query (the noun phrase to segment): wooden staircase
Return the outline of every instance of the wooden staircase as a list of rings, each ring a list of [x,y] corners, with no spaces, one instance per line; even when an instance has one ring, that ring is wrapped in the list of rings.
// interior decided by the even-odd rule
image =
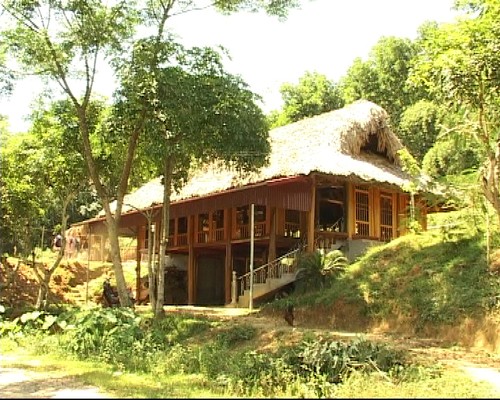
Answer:
[[[303,244],[301,246],[278,258],[264,265],[259,267],[253,271],[253,300],[260,298],[289,284],[295,281],[297,273],[297,259],[304,249]],[[249,307],[251,273],[250,272],[237,278],[238,295],[237,304],[238,307]]]

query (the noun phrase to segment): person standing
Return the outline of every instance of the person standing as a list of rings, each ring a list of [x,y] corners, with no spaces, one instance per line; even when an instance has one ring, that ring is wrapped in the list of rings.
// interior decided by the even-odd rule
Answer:
[[[54,238],[53,243],[53,251],[60,251],[62,244],[62,235],[58,233]]]

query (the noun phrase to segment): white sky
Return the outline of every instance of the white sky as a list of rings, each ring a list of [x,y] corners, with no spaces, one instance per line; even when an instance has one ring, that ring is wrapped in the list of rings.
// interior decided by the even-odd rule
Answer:
[[[335,81],[343,76],[356,57],[367,58],[370,50],[382,36],[393,36],[414,39],[417,35],[417,29],[424,21],[451,22],[456,15],[452,8],[454,0],[302,0],[303,4],[300,9],[291,11],[285,22],[264,14],[241,13],[223,17],[212,10],[197,11],[173,17],[170,22],[170,29],[181,37],[181,41],[185,46],[204,45],[213,46],[222,45],[228,50],[232,60],[225,64],[228,71],[241,75],[253,91],[261,95],[264,100],[262,107],[265,112],[280,108],[282,104],[279,89],[284,82],[296,83],[306,71],[316,71]],[[0,114],[8,115],[11,132],[25,131],[30,124],[25,120],[33,100],[44,88],[36,79],[30,79],[18,84],[12,96],[7,99],[0,99]],[[108,96],[112,93],[112,77],[104,73],[96,83],[96,91]]]

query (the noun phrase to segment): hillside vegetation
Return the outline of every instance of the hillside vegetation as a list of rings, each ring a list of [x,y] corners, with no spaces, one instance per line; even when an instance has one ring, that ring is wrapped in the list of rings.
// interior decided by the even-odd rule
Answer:
[[[487,258],[486,230],[471,220],[470,210],[453,212],[432,216],[430,223],[438,228],[404,236],[383,245],[370,248],[367,253],[346,268],[344,272],[326,280],[318,290],[295,294],[289,298],[269,304],[263,307],[266,312],[279,312],[289,301],[295,304],[298,323],[305,321],[327,328],[362,331],[388,332],[425,337],[437,337],[470,346],[475,345],[500,350],[500,257],[498,235],[490,234],[489,262]]]
[[[500,364],[500,302],[500,257],[498,236],[489,235],[490,261],[487,261],[487,234],[480,224],[470,224],[470,213],[454,212],[431,217],[431,224],[441,227],[399,238],[389,243],[372,248],[355,262],[324,280],[312,291],[300,281],[288,297],[259,305],[253,313],[208,313],[203,309],[196,313],[169,307],[163,320],[154,321],[148,306],[134,309],[104,308],[94,302],[110,265],[89,265],[90,302],[82,308],[82,296],[75,301],[75,292],[84,293],[87,266],[77,263],[66,263],[53,284],[59,303],[48,311],[21,313],[13,299],[1,299],[5,312],[0,314],[0,340],[3,351],[20,353],[18,348],[29,349],[29,354],[48,354],[57,358],[47,361],[54,371],[69,370],[85,382],[121,397],[209,396],[294,397],[392,397],[489,397],[493,394],[486,384],[474,383],[458,369],[443,364],[442,359],[468,360],[497,368]],[[290,328],[283,318],[283,309],[291,303],[295,306],[295,326]],[[19,290],[19,282],[34,282],[29,278],[13,280]],[[28,311],[26,295],[23,299],[22,312]],[[19,268],[17,274],[29,274],[29,268]],[[474,352],[459,350],[475,347]],[[133,272],[128,279],[133,284]]]

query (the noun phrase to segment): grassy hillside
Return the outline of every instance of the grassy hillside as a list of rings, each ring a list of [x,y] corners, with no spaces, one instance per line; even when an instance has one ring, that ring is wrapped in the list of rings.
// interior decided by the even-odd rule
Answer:
[[[370,248],[366,254],[347,267],[343,273],[325,282],[321,289],[303,294],[295,294],[287,301],[295,302],[298,322],[315,321],[319,325],[338,329],[393,332],[424,336],[439,336],[468,345],[479,344],[496,348],[500,347],[499,327],[500,315],[500,252],[495,251],[499,246],[498,234],[490,235],[490,263],[487,260],[485,228],[471,220],[471,215],[462,211],[433,216],[430,224],[441,228],[405,236],[386,244]],[[285,301],[278,301],[263,307],[271,312],[283,307]]]

